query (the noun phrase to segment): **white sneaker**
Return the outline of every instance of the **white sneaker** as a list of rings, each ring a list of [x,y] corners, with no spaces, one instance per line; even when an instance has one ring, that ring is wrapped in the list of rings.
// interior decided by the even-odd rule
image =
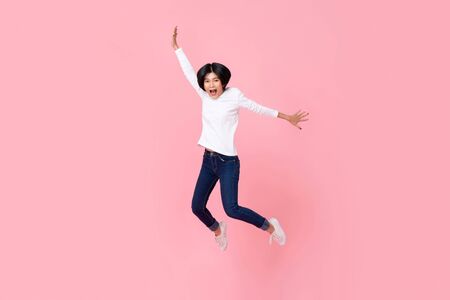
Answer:
[[[222,251],[226,250],[228,242],[227,241],[227,234],[226,236],[227,225],[224,221],[220,221],[219,224],[221,230],[221,234],[217,236],[215,236],[215,239],[219,246]]]
[[[277,219],[272,217],[267,221],[273,225],[275,230],[273,232],[270,236],[269,239],[269,244],[272,244],[272,240],[275,239],[281,247],[282,246],[286,243],[286,236],[278,220]]]

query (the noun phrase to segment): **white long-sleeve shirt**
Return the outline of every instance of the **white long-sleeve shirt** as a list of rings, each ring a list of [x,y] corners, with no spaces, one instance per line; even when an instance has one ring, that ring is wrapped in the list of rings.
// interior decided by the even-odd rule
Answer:
[[[201,135],[198,141],[198,145],[212,150],[225,155],[232,156],[237,155],[237,149],[234,143],[234,138],[239,119],[239,109],[243,107],[259,114],[275,118],[278,116],[278,111],[261,105],[245,97],[243,93],[236,87],[227,87],[220,96],[216,99],[211,98],[207,92],[200,88],[198,84],[196,72],[190,63],[182,48],[177,48],[175,52],[180,64],[182,70],[189,82],[200,97],[202,102],[202,130]]]

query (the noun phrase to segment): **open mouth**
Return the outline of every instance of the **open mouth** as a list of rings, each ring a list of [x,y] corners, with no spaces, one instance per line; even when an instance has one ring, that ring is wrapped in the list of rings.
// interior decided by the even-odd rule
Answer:
[[[210,92],[211,95],[214,96],[217,94],[217,89],[211,89]]]

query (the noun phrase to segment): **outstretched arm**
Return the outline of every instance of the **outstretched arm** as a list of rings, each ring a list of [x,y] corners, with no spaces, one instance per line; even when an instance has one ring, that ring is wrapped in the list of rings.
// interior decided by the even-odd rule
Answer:
[[[286,120],[298,128],[303,129],[297,124],[302,121],[308,121],[304,118],[310,113],[302,112],[300,110],[296,113],[292,115],[287,115],[276,110],[271,108],[266,107],[248,98],[239,90],[238,100],[239,106],[250,110],[256,113],[263,115],[280,118]]]

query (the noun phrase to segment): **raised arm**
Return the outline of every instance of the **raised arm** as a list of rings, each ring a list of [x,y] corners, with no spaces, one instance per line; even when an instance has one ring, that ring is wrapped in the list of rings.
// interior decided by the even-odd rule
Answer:
[[[172,41],[172,46],[174,50],[182,70],[184,74],[188,81],[195,90],[200,96],[204,95],[206,92],[199,87],[197,80],[197,76],[195,71],[184,52],[182,48],[179,47],[177,41],[176,42],[177,34],[177,25],[174,30]]]

